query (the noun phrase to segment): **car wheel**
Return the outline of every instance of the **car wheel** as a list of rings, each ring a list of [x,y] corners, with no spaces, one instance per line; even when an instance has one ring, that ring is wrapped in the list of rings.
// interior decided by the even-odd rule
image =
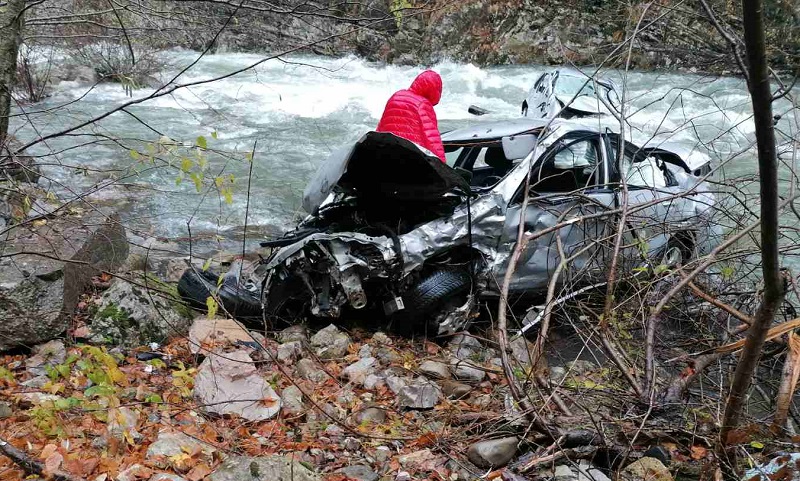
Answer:
[[[261,307],[259,298],[245,289],[237,286],[224,285],[217,287],[219,276],[211,272],[198,270],[189,268],[185,271],[178,282],[177,289],[181,298],[194,308],[202,310],[206,308],[206,301],[214,292],[221,306],[219,311],[228,313],[238,319],[245,321],[261,320]]]
[[[691,242],[686,235],[681,235],[679,234],[672,237],[668,242],[662,258],[662,264],[669,268],[675,268],[680,266],[691,259],[692,251]]]
[[[465,304],[468,298],[472,282],[469,272],[463,269],[452,268],[436,270],[423,277],[419,283],[402,295],[405,308],[400,314],[396,328],[402,331],[413,331],[422,329],[429,334],[435,335],[439,334],[439,323],[452,311]]]

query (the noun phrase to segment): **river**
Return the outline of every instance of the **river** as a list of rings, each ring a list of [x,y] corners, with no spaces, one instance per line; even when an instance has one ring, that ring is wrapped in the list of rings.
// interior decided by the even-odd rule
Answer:
[[[388,97],[396,90],[407,87],[421,68],[374,64],[352,57],[296,56],[262,63],[257,68],[222,80],[191,87],[129,107],[130,116],[120,111],[78,132],[91,135],[61,137],[37,144],[30,152],[44,157],[49,188],[67,199],[110,179],[109,169],[122,182],[102,189],[92,197],[96,202],[115,205],[122,213],[127,227],[141,237],[179,238],[189,236],[188,224],[193,236],[218,236],[229,243],[236,238],[248,211],[248,221],[258,235],[285,230],[301,215],[300,200],[305,183],[335,147],[352,142],[375,126]],[[630,125],[642,136],[658,131],[712,154],[718,164],[732,152],[746,150],[720,172],[720,179],[755,173],[753,129],[747,92],[742,80],[686,74],[630,72],[624,80],[620,72],[611,71],[607,75],[626,87]],[[446,62],[433,66],[443,77],[444,93],[436,110],[442,131],[490,119],[516,118],[528,89],[545,67],[533,65],[480,68],[473,65]],[[73,126],[128,101],[153,94],[153,89],[136,89],[130,97],[119,84],[90,85],[63,81],[45,101],[24,107],[26,115],[12,118],[12,130],[23,142]],[[141,157],[134,159],[129,150],[144,152],[163,135],[190,145],[203,135],[210,149],[234,153],[230,155],[212,155],[209,171],[234,176],[231,205],[223,201],[214,189],[199,194],[188,177],[176,185],[177,169],[165,167],[155,168]],[[263,58],[257,54],[220,53],[206,56],[179,78],[182,83],[208,79],[240,69]],[[162,54],[170,66],[161,78],[170,78],[200,55],[189,51],[169,51]],[[492,111],[488,116],[474,117],[466,111],[471,103]],[[257,143],[250,180],[245,154]],[[787,115],[779,124],[786,132],[794,128]],[[790,108],[785,100],[777,104],[776,113]],[[97,133],[115,141],[98,141]],[[91,145],[72,149],[76,145],[91,141]],[[245,194],[249,179],[250,203]]]

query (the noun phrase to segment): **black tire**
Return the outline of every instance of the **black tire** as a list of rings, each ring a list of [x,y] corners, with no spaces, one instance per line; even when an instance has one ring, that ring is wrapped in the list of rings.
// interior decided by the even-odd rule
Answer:
[[[413,331],[423,327],[429,335],[438,335],[438,322],[437,315],[441,310],[456,306],[451,306],[452,301],[461,301],[459,305],[464,303],[471,287],[472,282],[469,272],[463,269],[452,268],[436,270],[423,277],[417,285],[407,291],[402,297],[405,308],[400,312],[397,328],[402,331]],[[461,296],[465,297],[462,301]]]
[[[221,304],[220,312],[225,312],[240,320],[247,321],[260,321],[262,317],[260,299],[245,289],[239,287],[224,285],[217,288],[219,276],[211,272],[192,269],[187,269],[180,278],[177,288],[179,294],[190,306],[203,311],[206,307],[206,299],[214,293]]]
[[[672,268],[680,266],[691,260],[693,253],[693,243],[691,235],[689,234],[678,233],[670,238],[664,250],[663,263]],[[672,251],[679,254],[679,258],[674,262],[670,262],[670,251]]]

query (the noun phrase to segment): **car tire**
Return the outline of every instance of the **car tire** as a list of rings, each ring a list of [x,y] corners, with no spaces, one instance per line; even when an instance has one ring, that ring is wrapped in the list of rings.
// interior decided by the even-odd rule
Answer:
[[[402,297],[405,308],[399,317],[397,328],[402,331],[413,331],[422,328],[429,334],[437,335],[439,329],[437,315],[448,309],[452,309],[454,299],[459,306],[465,302],[459,299],[469,293],[472,283],[470,273],[464,269],[438,269],[423,277],[420,282],[406,292]]]
[[[671,269],[682,265],[691,259],[693,250],[692,243],[690,235],[684,235],[679,233],[672,237],[668,242],[664,250],[663,259],[662,263]]]
[[[244,288],[227,285],[223,285],[217,288],[219,276],[213,273],[190,268],[185,271],[178,282],[177,290],[182,299],[194,308],[202,310],[206,308],[206,301],[214,292],[221,305],[219,311],[226,312],[236,318],[245,321],[262,320],[260,299]]]

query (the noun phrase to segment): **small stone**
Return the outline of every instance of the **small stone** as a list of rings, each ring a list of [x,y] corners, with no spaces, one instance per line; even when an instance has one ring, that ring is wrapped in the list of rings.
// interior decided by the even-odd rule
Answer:
[[[402,388],[398,394],[398,402],[401,407],[413,409],[428,409],[432,408],[438,403],[442,396],[442,392],[438,385],[426,380],[419,379],[413,383]]]
[[[63,364],[66,360],[66,349],[64,343],[60,340],[55,340],[36,346],[32,349],[33,355],[25,360],[26,369],[32,376],[46,376],[48,368],[56,365]]]
[[[357,424],[381,424],[385,422],[387,416],[385,410],[378,407],[367,407],[357,412],[353,415]]]
[[[371,374],[377,362],[376,358],[370,357],[360,359],[360,360],[346,367],[342,372],[342,377],[355,384],[363,384],[367,375]]]
[[[355,438],[351,437],[346,437],[342,444],[344,448],[349,451],[355,451],[361,449],[361,442]]]
[[[406,378],[402,378],[397,376],[390,376],[386,378],[386,383],[391,391],[397,396],[402,390],[404,388],[408,385],[408,381]]]
[[[654,481],[673,481],[672,475],[662,462],[657,459],[650,457],[644,457],[627,466],[627,467],[620,472],[620,479],[626,481],[637,481],[641,480]]]
[[[395,481],[411,481],[411,474],[406,471],[399,471],[395,477]]]
[[[372,357],[372,348],[369,344],[364,344],[359,350],[359,358],[367,358]]]
[[[225,318],[199,318],[194,320],[190,328],[188,337],[190,351],[194,354],[201,352],[216,351],[223,347],[236,345],[239,342],[252,342],[253,340],[248,331],[239,323],[233,319]]]
[[[348,480],[361,481],[377,481],[380,477],[367,466],[359,465],[355,465],[339,469],[334,472],[345,475]]]
[[[443,393],[446,397],[454,399],[461,399],[466,397],[472,392],[473,388],[466,384],[455,381],[449,380],[441,381],[441,385]]]
[[[401,362],[402,358],[395,350],[387,347],[380,347],[376,352],[376,357],[383,363],[388,365]]]
[[[383,332],[380,331],[373,334],[372,339],[373,342],[378,345],[389,345],[393,344],[392,339]]]
[[[561,366],[551,366],[549,375],[551,383],[556,384],[561,384],[566,376],[566,371],[565,367]]]
[[[315,348],[317,356],[321,359],[337,359],[343,357],[347,352],[351,342],[350,338],[347,334],[340,331],[335,325],[332,324],[319,331],[311,337],[311,343]]]
[[[143,436],[135,429],[139,419],[139,412],[126,407],[122,407],[114,409],[110,409],[108,413],[108,424],[107,428],[110,435],[119,440],[124,440],[130,436],[133,440],[140,440]]]
[[[555,480],[560,481],[578,481],[578,474],[573,471],[570,466],[560,465],[555,468],[554,472],[554,476]]]
[[[186,481],[185,478],[179,476],[174,474],[166,473],[157,473],[150,478],[149,481]]]
[[[256,457],[238,456],[234,455],[227,457],[214,473],[204,479],[211,481],[319,481],[321,477],[302,463],[286,456],[274,455]]]
[[[450,372],[448,366],[442,362],[427,360],[422,363],[419,367],[419,371],[423,374],[430,377],[437,379],[450,379]]]
[[[500,467],[505,465],[514,457],[517,452],[519,440],[517,437],[504,437],[506,438],[495,439],[474,443],[468,448],[467,455],[469,460],[478,467],[485,468]]]
[[[476,356],[481,353],[484,349],[480,342],[474,337],[464,334],[459,334],[454,336],[447,346],[447,350],[451,352],[457,359],[466,360]]]
[[[45,385],[51,381],[49,377],[45,375],[40,375],[35,377],[34,377],[25,381],[21,383],[22,386],[34,389],[42,389]]]
[[[385,377],[370,373],[366,377],[363,384],[363,388],[370,390],[376,389],[386,384]]]
[[[298,361],[296,368],[296,372],[299,377],[305,379],[318,383],[323,382],[329,377],[323,370],[318,367],[315,362],[310,359],[302,359]]]
[[[109,445],[109,443],[108,439],[104,436],[98,436],[93,439],[91,443],[91,446],[96,449],[102,450],[106,449]]]
[[[277,351],[277,359],[280,361],[292,365],[302,354],[302,341],[289,341],[278,346]]]
[[[200,441],[190,436],[180,432],[160,432],[156,440],[148,447],[145,458],[149,464],[163,469],[170,468],[175,468],[183,471],[188,470],[189,466],[176,463],[174,459],[180,459],[180,455],[184,453],[199,453],[195,459],[204,461],[210,464],[213,462],[213,455],[218,450],[209,444]]]
[[[290,385],[282,391],[281,396],[283,403],[283,409],[288,413],[294,415],[301,414],[306,410],[303,404],[303,395],[301,390],[296,385]]]
[[[119,473],[115,479],[118,481],[135,481],[144,478],[148,478],[151,476],[152,470],[142,465],[138,464],[134,464]]]
[[[386,446],[378,446],[375,451],[375,455],[374,456],[376,461],[381,463],[386,462],[390,457],[391,459],[392,452],[390,448]]]
[[[307,341],[307,331],[305,327],[301,325],[297,324],[298,325],[293,325],[286,328],[279,333],[278,334],[278,340],[282,343],[286,343],[295,341],[303,343],[303,342]]]
[[[338,425],[332,424],[328,426],[327,426],[325,430],[325,434],[333,438],[337,438],[343,436],[344,434],[344,430],[340,427]]]
[[[484,370],[480,369],[474,364],[472,362],[456,359],[452,359],[450,368],[453,375],[456,379],[472,382],[480,382],[485,378],[486,374]]]
[[[5,419],[10,417],[13,415],[13,411],[10,403],[6,402],[0,402],[0,419]]]

